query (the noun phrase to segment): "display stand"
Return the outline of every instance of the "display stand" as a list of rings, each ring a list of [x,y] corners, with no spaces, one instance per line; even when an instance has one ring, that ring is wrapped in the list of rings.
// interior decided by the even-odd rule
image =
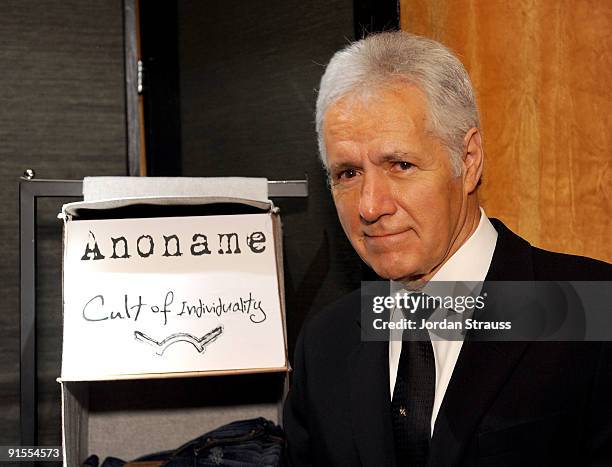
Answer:
[[[53,197],[80,196],[82,188],[81,182],[73,181],[30,180],[23,179],[20,183],[20,224],[21,246],[21,423],[22,445],[36,445],[36,370],[35,361],[36,351],[35,322],[36,318],[35,311],[35,214],[36,200],[40,197]],[[64,402],[68,411],[76,411],[68,430],[71,436],[81,440],[70,445],[75,446],[74,454],[82,455],[87,444],[83,438],[87,436],[88,429],[103,429],[102,425],[90,426],[88,422],[88,414],[90,406],[90,392],[84,383],[75,383],[69,392],[64,390]],[[300,181],[278,181],[268,182],[268,197],[307,197],[307,180]],[[269,417],[279,419],[282,397],[286,389],[286,380],[280,382],[281,388],[273,404],[267,403],[268,414],[272,413],[272,406],[276,417]],[[223,417],[216,416],[215,421],[211,426],[200,426],[195,434],[201,433],[219,424]],[[104,394],[103,398],[108,398],[108,384],[102,384],[95,392]],[[159,382],[158,386],[163,390],[171,389],[174,383]],[[227,384],[232,385],[231,377],[226,377]],[[225,407],[227,400],[216,407]],[[207,419],[203,413],[199,420]],[[236,413],[228,415],[235,418]],[[108,412],[102,416],[108,418]],[[123,381],[119,384],[129,384]]]

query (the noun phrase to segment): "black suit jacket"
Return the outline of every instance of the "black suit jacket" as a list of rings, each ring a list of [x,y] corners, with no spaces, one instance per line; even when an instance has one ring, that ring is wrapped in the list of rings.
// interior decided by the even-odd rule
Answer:
[[[468,340],[464,342],[435,424],[430,453],[429,466],[546,466],[573,465],[612,466],[612,348],[609,342],[477,342]],[[317,314],[303,326],[295,351],[293,384],[285,404],[284,425],[288,442],[288,457],[291,465],[351,466],[395,466],[390,409],[388,342],[362,342],[360,328],[360,293],[356,291]],[[499,221],[492,219],[498,238],[487,280],[612,280],[612,265],[594,260],[536,249],[509,230]]]

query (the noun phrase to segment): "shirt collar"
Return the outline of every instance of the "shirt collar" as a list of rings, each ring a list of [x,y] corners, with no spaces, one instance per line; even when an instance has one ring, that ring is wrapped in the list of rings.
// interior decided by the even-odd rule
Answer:
[[[463,244],[442,266],[431,279],[431,281],[448,281],[483,282],[486,276],[490,266],[495,248],[498,234],[482,208],[480,208],[480,220],[476,230]]]

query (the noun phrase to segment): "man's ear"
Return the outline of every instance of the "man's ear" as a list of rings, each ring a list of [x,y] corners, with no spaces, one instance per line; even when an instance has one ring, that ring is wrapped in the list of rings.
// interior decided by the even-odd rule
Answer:
[[[477,188],[482,175],[484,160],[484,151],[482,145],[482,140],[480,132],[477,128],[471,128],[465,135],[463,143],[464,150],[462,163],[463,169],[464,186],[469,195]]]

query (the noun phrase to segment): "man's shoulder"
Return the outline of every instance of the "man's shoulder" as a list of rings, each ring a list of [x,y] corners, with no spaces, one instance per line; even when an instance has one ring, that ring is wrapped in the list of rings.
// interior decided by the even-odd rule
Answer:
[[[549,251],[533,246],[526,240],[513,232],[498,219],[490,218],[491,222],[498,233],[498,238],[488,277],[491,280],[529,280],[533,279],[547,281],[605,281],[612,280],[612,265],[606,262],[587,257]]]
[[[612,264],[592,258],[581,256],[555,252],[542,249],[536,247],[532,247],[532,253],[534,270],[537,280],[543,280],[608,281],[612,280]]]

